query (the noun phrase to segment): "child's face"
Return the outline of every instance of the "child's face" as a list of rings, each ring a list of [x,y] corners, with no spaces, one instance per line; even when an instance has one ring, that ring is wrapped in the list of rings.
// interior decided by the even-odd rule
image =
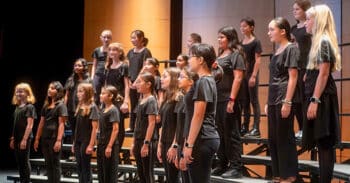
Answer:
[[[145,71],[152,73],[156,73],[154,72],[158,69],[151,63],[149,62],[151,61],[146,60],[144,64],[144,71]]]
[[[139,46],[141,42],[141,40],[137,37],[135,33],[132,33],[131,36],[131,42],[133,45],[134,46]]]
[[[143,80],[142,77],[139,77],[136,81],[135,83],[136,85],[137,92],[143,94],[143,93],[147,93],[150,89],[150,85],[151,85],[150,83]]]
[[[190,48],[194,43],[194,41],[190,35],[187,40],[187,47]]]
[[[57,95],[57,91],[56,87],[52,84],[49,85],[47,96],[48,95],[50,97],[55,97]]]
[[[197,72],[201,66],[203,58],[198,56],[192,55],[194,56],[190,56],[189,61],[189,67],[192,72]]]
[[[242,34],[246,35],[250,35],[252,33],[253,29],[254,28],[250,26],[244,21],[243,20],[240,24],[240,30]]]
[[[107,32],[103,32],[100,37],[101,41],[102,41],[103,45],[109,45],[112,39],[112,35]]]
[[[306,30],[307,33],[312,34],[312,30],[314,25],[315,19],[314,17],[308,16],[307,16],[305,24]]]
[[[77,94],[78,101],[81,102],[85,100],[83,99],[87,98],[85,96],[85,92],[83,88],[82,87],[78,87]]]
[[[275,22],[276,21],[272,21],[269,23],[268,30],[268,35],[270,39],[270,41],[275,43],[279,43],[284,39],[282,38],[286,38],[286,33],[284,29],[282,29],[278,28]]]
[[[120,56],[120,51],[116,48],[110,48],[109,51],[109,57],[113,59],[119,58]]]
[[[76,61],[74,65],[74,72],[77,74],[82,74],[84,71],[84,67],[81,61]]]
[[[161,77],[161,88],[165,90],[169,88],[171,80],[171,77],[168,72],[165,71],[165,73],[164,71]]]
[[[181,71],[181,72],[178,79],[178,85],[180,89],[185,89],[192,85],[192,80],[188,77],[184,71]]]
[[[101,91],[100,98],[100,102],[105,103],[109,101],[111,101],[111,99],[112,97],[110,92],[105,89],[102,89]]]
[[[19,101],[26,101],[28,96],[28,94],[25,90],[24,88],[17,88],[15,92],[16,99]]]
[[[178,56],[176,62],[176,67],[181,68],[179,69],[183,69],[186,65],[187,64],[185,60],[184,60],[182,56]]]
[[[228,40],[226,36],[224,34],[220,33],[218,35],[218,42],[219,46],[221,49],[225,49],[228,48]]]
[[[305,20],[306,17],[305,12],[296,2],[293,6],[293,15],[296,20]]]

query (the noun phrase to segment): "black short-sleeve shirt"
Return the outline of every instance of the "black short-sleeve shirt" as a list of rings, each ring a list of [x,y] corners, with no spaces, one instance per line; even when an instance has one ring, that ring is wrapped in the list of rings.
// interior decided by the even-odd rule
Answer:
[[[308,56],[311,46],[311,35],[306,32],[306,30],[305,26],[300,28],[297,27],[297,25],[295,25],[291,28],[291,32],[295,38],[298,45],[298,47],[300,51],[299,63],[300,69],[305,69],[308,61]]]
[[[69,113],[75,113],[76,109],[76,107],[78,104],[77,92],[77,88],[79,84],[84,82],[85,83],[92,83],[92,81],[90,78],[86,78],[86,79],[80,81],[76,80],[77,81],[71,81],[75,78],[70,78],[72,77],[68,78],[65,84],[65,89],[68,93],[67,100],[67,109]],[[72,84],[74,85],[71,85]]]
[[[335,63],[335,55],[333,50],[328,39],[325,37],[323,37],[321,43],[321,49],[318,54],[317,57],[317,64],[325,63],[326,62],[330,63],[330,72],[331,73],[331,69]],[[305,92],[306,96],[310,96],[313,94],[319,72],[319,70],[318,69],[314,69],[312,70],[307,70],[306,74],[305,87]],[[333,78],[331,74],[329,75],[326,86],[323,92],[323,93],[332,94],[337,94],[337,89]]]
[[[141,69],[142,69],[143,63],[146,59],[152,57],[152,55],[149,49],[148,48],[144,48],[141,52],[135,52],[134,49],[129,50],[128,54],[127,52],[127,57],[129,61],[129,75],[131,82],[134,82],[136,79]]]
[[[30,118],[36,119],[37,117],[36,111],[34,105],[30,104],[27,104],[23,106],[16,106],[16,108],[14,112],[14,124],[13,133],[14,139],[16,143],[20,143],[24,135],[27,125],[27,119]],[[33,137],[32,132],[29,137],[30,138],[32,138]]]
[[[175,111],[174,112],[177,101],[172,101],[168,102],[164,102],[161,106],[159,111],[160,115],[161,123],[162,124],[161,141],[163,143],[172,143],[174,139],[175,131],[176,133],[177,117]]]
[[[156,98],[153,95],[149,97],[148,98],[144,103],[139,103],[137,107],[136,114],[136,124],[134,132],[134,138],[138,140],[144,140],[144,138],[145,138],[149,122],[148,119],[149,114],[150,115],[158,115],[158,106]],[[154,140],[158,138],[154,136],[155,132],[153,132],[152,139],[153,140]]]
[[[199,78],[195,87],[195,89],[193,95],[193,100],[192,102],[200,101],[204,101],[207,103],[203,120],[202,126],[197,139],[212,139],[219,138],[217,131],[215,127],[215,118],[216,110],[217,96],[216,83],[213,77],[211,76],[204,76],[200,78]]]
[[[90,107],[90,113],[84,116],[82,115],[83,109],[79,109],[79,110],[76,116],[76,120],[75,137],[75,142],[89,142],[91,137],[92,125],[92,121],[98,121],[99,119],[99,111],[96,105],[94,104],[93,103]]]
[[[177,121],[176,124],[176,140],[179,145],[182,146],[184,141],[184,137],[185,119],[186,112],[185,109],[184,96],[180,96],[182,97],[179,97],[179,101],[176,103],[174,111],[176,114]]]
[[[55,103],[55,107],[54,108],[50,108],[44,107],[41,112],[41,116],[45,118],[45,120],[43,128],[42,138],[46,138],[47,139],[52,138],[56,138],[58,133],[59,117],[67,117],[68,115],[67,108],[63,101],[59,101]]]
[[[99,133],[99,144],[108,144],[111,137],[112,132],[114,123],[119,123],[120,121],[120,113],[118,108],[113,105],[106,113],[104,108],[100,113],[99,124],[100,135]],[[119,139],[115,140],[114,144],[118,144],[118,140]]]
[[[185,121],[183,135],[184,138],[187,138],[189,134],[189,130],[190,126],[194,111],[194,106],[193,97],[196,86],[196,82],[195,82],[187,93],[185,94],[184,99],[184,105],[185,103],[184,110],[186,111],[185,116]]]
[[[125,87],[124,78],[127,77],[128,77],[128,68],[129,68],[128,64],[124,63],[117,68],[109,69],[106,74],[106,84],[114,86],[122,96],[125,96]]]
[[[107,52],[103,52],[102,49],[102,47],[98,47],[97,49],[96,47],[92,54],[92,58],[95,58],[97,62],[96,68],[95,70],[95,74],[104,74],[105,67],[105,63],[107,56]]]
[[[217,61],[220,66],[221,66],[224,72],[222,80],[216,85],[218,93],[217,94],[217,98],[219,102],[227,101],[230,96],[232,85],[234,79],[233,72],[235,70],[240,70],[244,71],[246,68],[245,69],[245,64],[243,56],[237,50],[222,58],[218,58]]]
[[[293,44],[289,44],[284,50],[283,52],[277,55],[273,55],[269,66],[270,72],[269,82],[268,97],[268,104],[270,105],[274,105],[281,104],[283,99],[285,99],[289,77],[289,73],[287,69],[292,68],[298,69],[299,51],[299,49]],[[300,102],[300,96],[298,96],[299,91],[298,93],[295,89],[293,100],[291,101],[296,102]]]
[[[254,40],[247,44],[242,44],[243,49],[245,53],[246,63],[246,71],[248,75],[251,75],[252,71],[253,73],[255,62],[256,62],[255,58],[255,54],[259,54],[262,53],[262,49],[261,44],[259,40],[255,38]]]

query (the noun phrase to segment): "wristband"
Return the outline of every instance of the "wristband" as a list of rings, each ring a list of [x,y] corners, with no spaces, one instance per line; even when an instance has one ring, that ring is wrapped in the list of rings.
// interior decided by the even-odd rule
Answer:
[[[321,102],[321,100],[315,97],[311,97],[310,100],[310,102],[315,103],[316,103],[320,104]]]
[[[234,98],[230,97],[227,99],[232,102],[236,101],[235,100]]]
[[[150,143],[150,141],[148,140],[144,140],[144,144],[147,145],[151,144]]]
[[[186,149],[187,148],[193,148],[194,147],[193,143],[191,146],[187,141],[185,144]]]
[[[292,101],[286,99],[282,99],[282,104],[286,104],[290,106],[292,106]]]

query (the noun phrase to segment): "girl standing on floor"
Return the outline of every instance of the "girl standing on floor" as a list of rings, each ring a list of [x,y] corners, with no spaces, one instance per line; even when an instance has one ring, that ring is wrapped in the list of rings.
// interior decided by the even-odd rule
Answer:
[[[120,114],[119,109],[113,104],[119,94],[117,90],[114,86],[108,85],[101,88],[100,100],[104,107],[100,112],[99,125],[99,134],[97,150],[97,159],[98,175],[98,179],[100,183],[107,183],[118,182],[118,173],[119,153],[118,130],[119,132]]]
[[[340,143],[340,134],[339,113],[337,92],[337,88],[331,73],[335,71],[340,71],[341,67],[341,60],[338,45],[334,19],[331,11],[327,5],[317,5],[307,10],[306,31],[312,34],[312,42],[306,74],[305,81],[305,98],[308,102],[305,107],[304,116],[304,126],[302,142],[304,148],[310,150],[316,146],[318,148],[318,152],[320,169],[320,176],[319,181],[322,183],[329,183],[332,179],[333,172],[336,155],[334,146],[338,143]]]
[[[163,90],[161,86],[161,79],[159,69],[159,61],[155,58],[147,58],[144,63],[143,70],[141,71],[145,72],[149,72],[154,76],[155,80],[154,90],[155,92],[158,103],[158,106],[160,106],[163,100]]]
[[[41,112],[41,116],[36,135],[34,145],[34,150],[38,151],[39,141],[40,140],[42,152],[44,156],[47,173],[48,181],[50,183],[59,183],[61,175],[61,165],[60,161],[61,155],[62,140],[64,132],[65,122],[68,115],[67,108],[63,101],[64,93],[64,88],[59,81],[54,81],[49,84],[47,96],[43,107]]]
[[[231,26],[225,26],[218,31],[219,53],[217,60],[218,65],[221,66],[224,72],[222,81],[217,84],[218,98],[216,114],[216,118],[215,120],[220,137],[220,146],[217,153],[219,160],[219,165],[212,172],[213,175],[220,175],[225,178],[231,177],[234,178],[239,178],[242,176],[241,171],[242,164],[241,159],[242,148],[239,128],[241,124],[241,111],[239,99],[239,95],[240,87],[245,69],[243,54],[239,42],[236,30]]]
[[[311,6],[310,0],[295,0],[293,7],[293,12],[294,18],[298,21],[291,29],[291,33],[295,40],[294,41],[297,45],[300,51],[299,64],[300,67],[298,77],[298,87],[296,92],[300,93],[301,98],[304,98],[304,91],[305,91],[303,79],[306,71],[307,60],[311,45],[311,34],[307,33],[305,25],[306,17],[306,12]],[[298,139],[302,139],[303,119],[303,109],[304,109],[303,105],[304,101],[302,100],[298,103],[293,106],[298,124],[300,130],[294,135]]]
[[[100,36],[100,39],[103,45],[99,47],[94,50],[92,54],[93,62],[91,73],[91,78],[93,81],[95,93],[95,102],[99,107],[100,103],[100,97],[101,89],[104,84],[105,78],[105,62],[107,57],[108,51],[108,46],[110,43],[112,39],[112,31],[110,30],[103,30]]]
[[[77,92],[78,104],[76,110],[75,116],[76,120],[76,128],[73,144],[73,149],[72,149],[75,154],[77,165],[78,175],[80,183],[91,183],[92,181],[91,160],[91,156],[94,150],[97,129],[99,116],[99,112],[97,107],[94,102],[94,91],[93,87],[91,83],[80,83],[77,88]]]
[[[154,77],[150,72],[145,72],[141,73],[136,81],[136,86],[137,90],[142,96],[139,103],[137,108],[136,115],[137,115],[133,141],[131,152],[135,158],[137,166],[137,169],[140,180],[141,183],[150,183],[154,182],[154,175],[153,171],[154,159],[153,146],[157,144],[154,135],[155,125],[156,121],[156,117],[158,114],[158,107],[156,98],[154,93],[154,88],[155,82]]]
[[[177,123],[177,113],[175,113],[175,107],[180,97],[180,93],[178,87],[178,79],[180,71],[178,68],[168,67],[163,73],[161,79],[161,84],[162,88],[165,92],[164,95],[164,99],[159,110],[161,122],[160,135],[158,144],[157,155],[160,162],[162,162],[165,169],[166,180],[170,183],[174,182],[175,183],[179,182],[179,177],[178,170],[175,166],[174,161],[177,154],[176,150],[178,146],[177,144],[173,144]]]
[[[35,108],[33,104],[36,102],[35,97],[29,84],[27,83],[20,83],[16,85],[14,93],[12,99],[12,104],[16,106],[14,113],[14,125],[11,138],[10,139],[10,148],[14,150],[16,160],[18,167],[20,178],[20,183],[30,183],[30,178],[31,166],[29,161],[31,141],[33,137],[32,133],[32,129],[34,121],[37,117]]]
[[[255,137],[260,138],[260,105],[258,96],[259,80],[259,69],[261,60],[261,56],[262,50],[260,41],[255,36],[254,31],[255,27],[255,23],[253,19],[249,17],[245,17],[247,18],[242,19],[240,23],[240,28],[242,33],[244,37],[242,41],[242,47],[244,51],[246,60],[246,69],[245,76],[243,80],[242,86],[241,86],[244,92],[241,94],[248,95],[243,102],[242,107],[243,112],[244,110],[244,121],[241,130],[242,135],[246,134],[249,137]],[[252,104],[254,117],[253,129],[249,131],[250,115],[251,111],[250,104]]]
[[[185,103],[186,97],[189,101],[193,96],[194,84],[198,79],[198,75],[190,70],[187,66],[181,72],[178,79],[178,86],[182,91],[186,95],[180,97],[175,107],[175,112],[177,115],[177,122],[176,131],[172,147],[168,152],[168,159],[173,159],[173,151],[178,151],[174,161],[175,166],[181,171],[181,178],[183,183],[191,183],[189,173],[187,170],[186,165],[182,164],[180,167],[180,160],[182,156],[182,153],[186,136],[187,136],[189,130],[189,126],[190,122],[187,116],[192,116],[192,114],[188,114],[186,113],[191,112],[186,109]],[[188,107],[193,109],[193,107]]]
[[[123,46],[119,43],[111,43],[109,46],[109,50],[105,68],[106,70],[106,79],[105,84],[114,86],[118,91],[119,97],[118,95],[117,99],[114,104],[118,107],[121,112],[120,117],[121,117],[119,125],[118,139],[119,143],[119,148],[121,148],[123,144],[124,140],[125,134],[124,120],[127,115],[129,111],[129,100],[130,102],[129,93],[130,90],[129,85],[128,69],[129,69],[128,63],[125,56]]]
[[[74,61],[73,72],[71,75],[67,80],[65,84],[65,89],[66,93],[64,99],[64,101],[67,107],[68,113],[68,121],[69,125],[67,125],[71,128],[72,132],[72,137],[70,143],[74,140],[75,126],[76,119],[75,118],[76,111],[76,107],[78,104],[77,91],[77,87],[79,83],[86,82],[92,82],[88,72],[88,66],[87,62],[84,58],[80,58]]]
[[[191,121],[189,125],[189,130],[183,150],[183,159],[179,161],[181,165],[184,163],[188,165],[188,169],[191,181],[194,182],[210,183],[210,172],[214,155],[218,149],[220,141],[219,136],[215,128],[215,120],[217,96],[216,83],[211,73],[213,63],[215,62],[216,58],[215,50],[211,45],[205,44],[194,44],[190,50],[191,55],[189,62],[189,66],[192,71],[198,74],[199,78],[194,89],[192,98],[186,98],[185,104],[188,111],[193,111],[193,116],[191,117]],[[194,106],[191,110],[190,106]]]
[[[278,45],[278,47],[271,59],[269,68],[270,70],[270,74],[268,96],[268,107],[267,111],[268,117],[268,141],[271,155],[273,176],[275,181],[286,182],[295,182],[298,170],[297,167],[298,162],[296,146],[293,125],[294,114],[293,113],[292,107],[294,103],[301,100],[296,91],[298,72],[299,49],[295,45],[290,43],[291,37],[290,30],[290,26],[287,20],[281,17],[273,19],[269,24],[268,29],[268,36],[270,37],[270,41]]]
[[[141,30],[134,30],[131,34],[131,42],[133,45],[135,47],[128,51],[127,56],[129,63],[129,76],[130,84],[129,82],[130,90],[130,122],[128,132],[133,132],[134,130],[135,125],[136,115],[134,112],[135,108],[136,107],[138,102],[139,96],[135,87],[134,83],[138,76],[143,66],[144,61],[148,58],[152,57],[150,50],[146,47],[148,43],[148,38],[146,38],[144,32]]]

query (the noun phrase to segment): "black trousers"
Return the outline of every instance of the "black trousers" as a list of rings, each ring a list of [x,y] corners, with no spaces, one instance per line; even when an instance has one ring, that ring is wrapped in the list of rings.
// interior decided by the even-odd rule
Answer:
[[[244,80],[246,88],[246,92],[244,94],[248,95],[242,103],[242,109],[244,113],[244,120],[243,125],[248,131],[249,127],[251,111],[250,104],[252,104],[253,111],[254,117],[254,121],[253,128],[259,130],[261,110],[260,111],[260,106],[258,94],[259,84],[259,78],[257,74],[255,86],[253,87],[249,87],[249,79],[251,76],[252,75],[247,75],[249,76],[245,79]]]
[[[41,144],[42,151],[45,161],[46,168],[47,172],[48,182],[51,183],[58,183],[60,182],[61,172],[61,165],[60,161],[61,155],[61,150],[58,152],[54,152],[54,150],[53,148],[56,141],[56,138],[52,138],[54,139],[42,139]]]
[[[94,97],[96,105],[99,106],[100,106],[101,102],[100,104],[100,98],[101,90],[103,86],[105,83],[105,75],[102,73],[97,73],[96,75],[95,73],[93,80],[93,84],[95,92],[95,93]]]
[[[285,178],[297,176],[297,165],[298,161],[297,156],[297,152],[295,139],[293,126],[294,116],[292,109],[288,118],[281,118],[281,109],[282,105],[281,104],[277,105],[268,105],[268,143],[271,156],[273,177],[278,177]]]
[[[212,164],[214,156],[217,151],[219,147],[220,141],[220,139],[197,139],[192,152],[193,161],[192,163],[188,165],[188,170],[190,178],[193,183],[210,183],[210,176]]]
[[[335,148],[329,144],[333,144],[330,139],[332,138],[325,137],[320,139],[317,141],[319,168],[320,166],[320,173],[319,182],[322,183],[330,183],[332,179],[333,175],[334,164],[336,160],[336,155]]]
[[[129,96],[130,94],[130,119],[129,128],[133,130],[135,126],[136,116],[136,115],[135,111],[134,111],[138,103],[139,95],[140,94],[138,94],[136,89],[130,89]]]
[[[118,143],[113,145],[112,147],[112,151],[110,159],[105,156],[105,150],[107,146],[107,143],[102,143],[97,145],[97,159],[98,177],[99,183],[117,183],[118,181],[118,173],[119,153],[119,145]]]
[[[151,141],[149,145],[149,152],[147,157],[141,157],[141,149],[143,145],[144,140],[136,140],[136,142],[134,145],[134,154],[136,162],[137,167],[137,171],[140,179],[140,183],[153,183],[155,182],[154,177],[154,151],[153,153],[154,148],[153,147],[155,142]]]
[[[167,153],[169,148],[171,148],[172,142],[168,143],[162,143],[162,157],[163,165],[165,170],[166,178],[166,182],[169,183],[178,183],[179,181],[179,170],[175,167],[174,163],[169,163],[167,160]]]
[[[217,155],[219,159],[219,166],[227,167],[229,162],[230,168],[240,169],[242,166],[241,158],[242,150],[241,139],[239,129],[241,122],[241,111],[240,106],[238,102],[235,103],[234,108],[234,113],[227,113],[226,110],[228,102],[217,102],[216,118],[216,122],[217,128],[220,138],[220,145],[218,150]]]
[[[19,172],[20,178],[20,182],[23,183],[28,183],[30,182],[30,178],[31,166],[29,161],[31,142],[31,138],[28,138],[27,143],[26,149],[21,150],[20,147],[20,140],[19,142],[15,142],[15,147],[14,151],[15,157],[17,164]]]
[[[76,159],[77,167],[77,171],[80,183],[91,183],[92,181],[91,159],[91,155],[87,154],[86,153],[86,149],[89,144],[89,142],[75,142],[74,146],[74,150]]]

